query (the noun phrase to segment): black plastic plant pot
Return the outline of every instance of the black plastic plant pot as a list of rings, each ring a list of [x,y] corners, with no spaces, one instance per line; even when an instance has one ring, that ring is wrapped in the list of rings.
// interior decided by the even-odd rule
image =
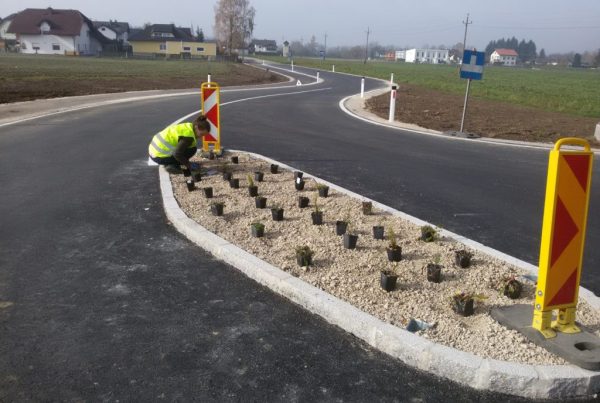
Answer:
[[[520,297],[522,290],[522,285],[519,281],[515,280],[511,280],[504,286],[503,295],[504,295],[511,299],[517,299]]]
[[[395,289],[398,276],[391,273],[392,272],[386,271],[382,271],[381,273],[380,282],[381,288],[387,292],[393,291]]]
[[[254,203],[256,206],[256,208],[263,208],[267,207],[267,199],[266,197],[258,196],[254,198]]]
[[[468,268],[471,264],[471,260],[472,254],[464,250],[460,250],[455,252],[455,261],[456,265],[462,268]]]
[[[187,180],[186,183],[188,191],[193,191],[195,188],[195,184],[193,180]]]
[[[254,173],[254,180],[258,182],[262,182],[264,177],[264,173],[259,171],[258,171]]]
[[[357,242],[358,238],[358,235],[353,235],[346,233],[343,236],[343,243],[345,248],[348,249],[355,249],[356,247]]]
[[[212,204],[211,207],[211,211],[213,215],[218,216],[222,216],[223,214],[224,205],[220,204]]]
[[[284,213],[284,209],[280,209],[274,208],[272,210],[271,208],[272,218],[275,221],[283,221]]]
[[[213,160],[215,159],[215,155],[213,151],[210,151],[208,155],[209,160]]]
[[[385,239],[384,236],[384,227],[382,226],[373,226],[373,235],[374,239],[381,240]]]
[[[323,223],[323,214],[320,210],[319,212],[312,212],[311,215],[313,225],[322,225]]]
[[[271,164],[270,168],[270,172],[273,174],[277,174],[278,172],[278,168],[280,167],[276,164]]]
[[[259,227],[258,229],[255,225],[251,226],[251,232],[253,237],[255,237],[259,238],[264,236],[264,227]]]
[[[254,197],[256,197],[258,194],[258,187],[256,186],[248,186],[249,196]]]
[[[222,177],[223,177],[224,182],[225,181],[230,181],[232,177],[232,173],[230,172],[224,172]]]
[[[239,162],[238,156],[232,156],[231,158],[231,162],[234,164],[238,164]]]
[[[427,265],[427,280],[430,282],[436,283],[440,283],[441,281],[441,273],[442,267],[443,266],[431,263]]]
[[[305,182],[301,179],[296,179],[295,182],[295,189],[299,191],[304,189]]]
[[[302,267],[306,266],[310,266],[312,263],[312,255],[296,254],[297,264]]]
[[[298,207],[300,208],[304,208],[308,207],[309,203],[309,199],[308,197],[300,196],[298,198]]]
[[[389,261],[394,262],[398,262],[402,260],[402,250],[400,246],[395,247],[397,248],[386,248],[387,256]]]
[[[213,188],[211,187],[206,187],[202,189],[206,198],[212,198],[213,196]]]
[[[301,178],[302,180],[303,176],[303,172],[299,171],[294,171],[294,179]]]
[[[235,178],[231,178],[229,182],[231,188],[238,189],[239,187],[239,179]]]
[[[474,301],[472,298],[464,299],[453,297],[454,302],[453,307],[454,311],[459,314],[466,317],[473,315],[474,311]]]
[[[325,186],[324,187],[320,187],[318,188],[318,192],[320,197],[327,198],[328,196],[329,187]]]
[[[421,228],[421,240],[425,242],[433,242],[435,239],[435,230],[430,227],[426,226]]]
[[[191,172],[187,167],[183,167],[182,170],[182,174],[183,172],[184,177],[189,177],[191,176]]]
[[[362,211],[364,215],[371,215],[372,213],[372,202],[368,201],[364,202],[362,202]]]
[[[336,221],[336,234],[339,235],[344,235],[346,231],[347,227],[347,222],[345,221]]]
[[[256,208],[260,208],[261,209],[266,208],[266,203],[267,199],[264,197],[260,197],[260,196],[255,198],[255,204]]]
[[[196,182],[200,182],[202,179],[202,175],[199,173],[194,173],[193,176],[193,180]]]

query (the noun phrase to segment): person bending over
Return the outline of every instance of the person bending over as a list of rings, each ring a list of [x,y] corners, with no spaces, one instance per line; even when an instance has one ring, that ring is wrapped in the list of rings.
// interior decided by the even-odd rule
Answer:
[[[148,148],[150,157],[155,162],[160,165],[165,165],[167,170],[171,173],[177,173],[181,172],[180,166],[184,166],[189,170],[198,169],[198,165],[190,163],[190,158],[194,156],[197,151],[198,144],[202,139],[210,130],[210,124],[205,115],[199,115],[193,123],[182,123],[169,126],[154,136]]]

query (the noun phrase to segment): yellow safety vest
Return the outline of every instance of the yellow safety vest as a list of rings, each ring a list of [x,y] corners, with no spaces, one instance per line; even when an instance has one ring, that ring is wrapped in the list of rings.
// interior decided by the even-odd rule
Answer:
[[[164,158],[172,156],[175,150],[179,140],[179,137],[189,137],[193,140],[192,144],[189,148],[197,147],[197,142],[193,127],[193,123],[183,123],[181,124],[173,125],[166,128],[154,136],[149,146],[149,153],[151,157]]]

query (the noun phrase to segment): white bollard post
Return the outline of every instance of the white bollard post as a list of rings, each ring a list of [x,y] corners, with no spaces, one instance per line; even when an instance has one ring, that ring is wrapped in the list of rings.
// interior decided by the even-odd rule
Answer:
[[[597,141],[600,141],[600,124],[599,122],[596,126],[595,133],[595,137]]]
[[[265,65],[265,61],[263,58],[262,63],[262,65]]]
[[[393,85],[394,81],[394,73],[391,73],[390,84]]]
[[[366,78],[362,77],[361,82],[361,98],[364,98],[364,91],[365,83],[365,79]]]
[[[209,83],[213,82],[211,80],[211,75],[212,74],[208,73],[207,82]]]
[[[316,79],[318,83],[319,80],[319,72],[317,72]]]
[[[395,113],[396,95],[397,91],[397,88],[394,84],[392,87],[390,98],[389,118],[388,119],[389,123],[394,121]]]
[[[294,69],[294,63],[292,59],[291,64],[291,70],[293,73]]]
[[[332,65],[332,72],[335,72],[335,65]]]

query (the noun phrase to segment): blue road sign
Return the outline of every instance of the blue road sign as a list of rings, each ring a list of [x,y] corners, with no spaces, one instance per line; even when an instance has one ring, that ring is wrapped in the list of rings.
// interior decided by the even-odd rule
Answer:
[[[483,69],[485,62],[485,52],[479,52],[475,51],[465,50],[463,57],[463,62],[461,66],[460,73],[460,78],[476,80],[481,80],[483,75]]]

